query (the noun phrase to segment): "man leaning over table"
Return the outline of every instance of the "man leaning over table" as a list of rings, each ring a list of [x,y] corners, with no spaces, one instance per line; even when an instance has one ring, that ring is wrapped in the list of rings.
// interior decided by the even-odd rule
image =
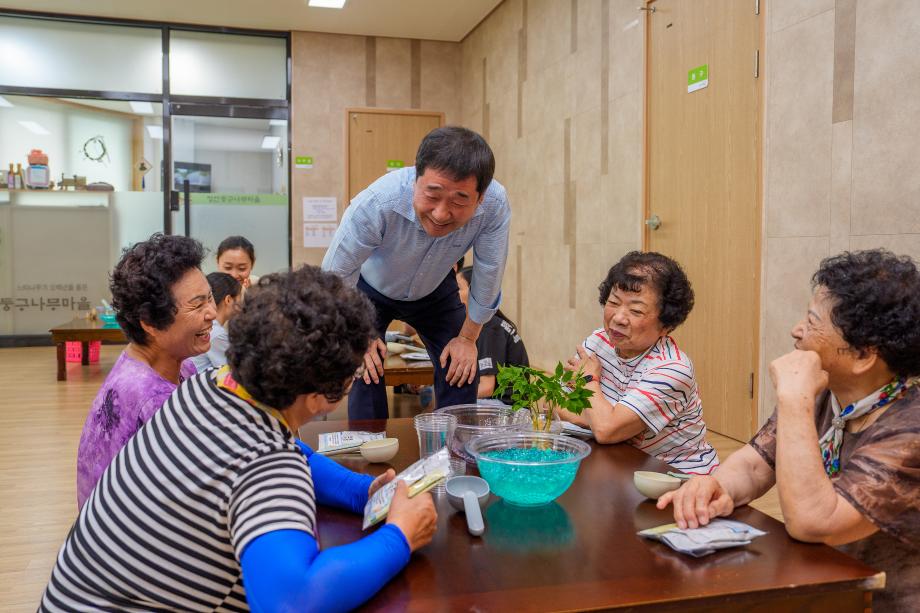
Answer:
[[[421,141],[414,165],[384,175],[355,197],[349,205],[323,261],[322,268],[339,275],[362,291],[375,306],[377,338],[373,340],[364,357],[365,372],[348,394],[349,419],[388,418],[388,409],[383,377],[386,352],[384,332],[395,318],[415,327],[432,358],[437,406],[477,402],[477,339],[484,324],[493,316],[501,301],[501,283],[507,256],[511,213],[505,190],[493,177],[495,163],[491,148],[479,134],[461,127],[450,126],[434,129]],[[472,247],[474,280],[466,307],[460,302],[453,264]]]
[[[836,546],[887,575],[886,589],[873,595],[873,604],[878,611],[916,611],[920,598],[920,438],[920,306],[920,271],[911,259],[880,250],[845,253],[825,260],[813,277],[814,292],[805,317],[792,329],[795,350],[771,362],[770,373],[778,397],[775,413],[750,442],[728,458],[711,476],[696,477],[658,500],[659,509],[673,503],[675,520],[681,528],[695,528],[759,497],[776,484],[787,531],[793,538]]]

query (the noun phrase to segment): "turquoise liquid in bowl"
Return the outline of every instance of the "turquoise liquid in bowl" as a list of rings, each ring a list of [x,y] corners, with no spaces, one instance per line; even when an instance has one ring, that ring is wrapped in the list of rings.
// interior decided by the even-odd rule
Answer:
[[[590,453],[590,446],[582,441],[559,435],[540,433],[521,433],[517,434],[489,435],[471,442],[468,447],[471,453],[475,456],[480,474],[488,482],[492,492],[510,504],[521,506],[533,506],[546,504],[556,499],[566,491],[575,479],[581,460]]]

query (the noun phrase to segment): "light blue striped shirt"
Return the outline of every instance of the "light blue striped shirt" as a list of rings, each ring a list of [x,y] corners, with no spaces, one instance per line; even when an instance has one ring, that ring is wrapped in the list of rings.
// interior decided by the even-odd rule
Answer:
[[[445,236],[436,238],[428,235],[417,220],[413,206],[413,195],[416,177],[415,167],[408,167],[386,174],[356,196],[345,211],[341,223],[323,260],[322,268],[337,274],[354,286],[360,274],[371,287],[386,296],[397,301],[416,301],[432,293],[440,284],[460,257],[473,247],[473,282],[468,299],[468,315],[474,322],[483,324],[491,318],[501,302],[501,284],[507,257],[511,213],[505,190],[496,180],[492,181],[474,215],[465,225]]]

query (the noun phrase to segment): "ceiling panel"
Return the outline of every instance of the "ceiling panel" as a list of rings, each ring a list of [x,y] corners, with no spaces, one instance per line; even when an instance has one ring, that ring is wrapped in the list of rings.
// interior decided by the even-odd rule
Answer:
[[[348,0],[342,10],[309,7],[306,0],[261,0],[257,3],[238,0],[155,0],[80,0],[2,0],[3,8],[12,9],[176,23],[277,30],[293,30],[448,41],[460,41],[503,0]]]

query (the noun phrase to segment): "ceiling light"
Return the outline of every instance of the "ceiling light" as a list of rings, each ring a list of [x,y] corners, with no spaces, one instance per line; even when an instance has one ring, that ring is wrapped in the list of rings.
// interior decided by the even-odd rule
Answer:
[[[137,114],[154,114],[154,108],[150,102],[142,101],[129,101],[129,104],[133,112]]]
[[[270,126],[285,126],[287,125],[287,121],[282,119],[271,119],[269,123]]]
[[[15,106],[2,96],[0,96],[0,107],[12,107]]]
[[[280,137],[276,136],[264,136],[261,145],[261,149],[275,149],[279,145],[280,141]]]
[[[331,8],[342,9],[346,1],[347,0],[309,0],[308,5],[312,7]]]
[[[47,135],[51,133],[49,131],[39,124],[33,121],[19,121],[18,123],[34,134],[43,135]]]
[[[153,139],[163,140],[163,130],[162,126],[156,125],[148,125],[146,126],[149,136]]]

